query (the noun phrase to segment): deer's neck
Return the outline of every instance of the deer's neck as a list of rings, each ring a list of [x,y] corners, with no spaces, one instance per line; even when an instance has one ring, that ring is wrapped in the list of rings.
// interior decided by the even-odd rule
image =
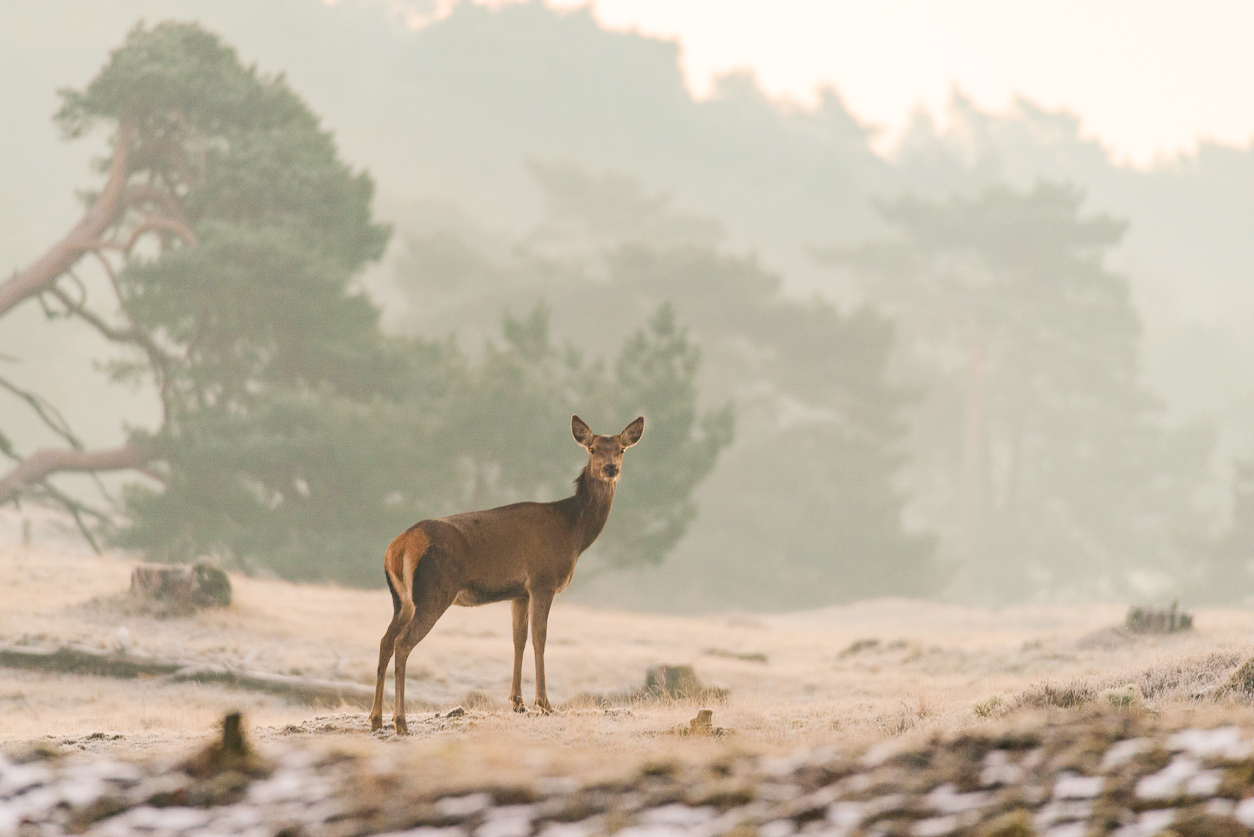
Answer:
[[[576,480],[576,494],[566,501],[569,505],[571,522],[574,530],[576,544],[580,553],[587,549],[596,539],[606,524],[615,492],[615,483],[594,478],[585,467]]]

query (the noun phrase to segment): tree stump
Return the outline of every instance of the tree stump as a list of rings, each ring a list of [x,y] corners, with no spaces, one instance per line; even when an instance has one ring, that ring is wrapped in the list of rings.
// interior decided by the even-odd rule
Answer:
[[[199,562],[190,566],[182,565],[144,564],[136,567],[132,573],[130,593],[138,598],[171,603],[188,610],[210,607],[225,607],[231,603],[231,588],[229,579],[224,571],[206,562]]]
[[[643,694],[677,699],[725,700],[728,695],[728,689],[718,686],[709,686],[702,684],[691,665],[656,665],[647,669]]]
[[[1174,601],[1169,609],[1158,609],[1146,607],[1130,607],[1124,626],[1133,633],[1172,633],[1191,630],[1193,626],[1193,618],[1191,614],[1178,609],[1178,602]]]
[[[691,665],[656,665],[647,669],[644,688],[646,692],[655,692],[672,698],[695,697],[704,689]]]

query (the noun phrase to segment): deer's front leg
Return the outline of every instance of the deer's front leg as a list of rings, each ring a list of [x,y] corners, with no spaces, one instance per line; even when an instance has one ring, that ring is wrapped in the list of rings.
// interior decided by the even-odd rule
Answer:
[[[526,708],[521,689],[521,685],[523,657],[527,636],[528,622],[529,598],[526,597],[512,600],[514,654],[513,669],[510,696],[510,700],[515,712],[525,712]]]
[[[554,592],[533,592],[530,597],[530,613],[533,651],[536,670],[536,706],[541,712],[548,713],[553,711],[547,696],[545,674],[544,654],[547,631],[547,623]]]

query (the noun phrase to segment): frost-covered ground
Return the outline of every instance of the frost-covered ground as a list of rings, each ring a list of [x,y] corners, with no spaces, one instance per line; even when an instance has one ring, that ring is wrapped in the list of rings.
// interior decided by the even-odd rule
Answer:
[[[0,834],[94,830],[112,833],[355,833],[438,827],[444,837],[504,837],[754,832],[782,837],[797,829],[837,833],[994,834],[1159,833],[1245,833],[1254,805],[1252,676],[1243,688],[1228,688],[1235,671],[1254,654],[1254,612],[1200,610],[1191,633],[1142,637],[1120,630],[1124,605],[1034,606],[990,610],[892,599],[782,615],[726,614],[688,618],[603,611],[559,601],[550,623],[547,665],[554,716],[516,715],[505,705],[512,654],[507,605],[450,610],[410,659],[411,737],[370,733],[363,710],[312,706],[216,685],[0,668]],[[387,593],[232,576],[237,600],[230,608],[162,619],[134,607],[125,594],[133,561],[121,556],[0,546],[0,645],[28,647],[73,644],[126,654],[371,685],[379,637],[391,613]],[[702,705],[689,701],[644,702],[607,710],[580,696],[637,688],[648,665],[691,664],[705,681],[729,687],[730,699],[711,708],[729,735],[714,739],[675,735]],[[271,766],[265,776],[194,777],[177,768],[233,709],[244,710],[251,739]]]
[[[1056,835],[1056,837],[1254,834],[1254,734],[1233,724],[1214,728],[1164,726],[1142,711],[1076,710],[995,730],[883,743],[864,751],[806,747],[785,756],[748,753],[727,742],[671,757],[662,733],[655,756],[611,759],[588,771],[584,754],[551,760],[535,749],[514,752],[512,770],[491,770],[491,759],[509,760],[508,747],[479,762],[465,745],[421,753],[399,746],[358,753],[332,752],[307,739],[262,748],[269,756],[249,774],[230,771],[194,777],[176,761],[63,760],[33,752],[20,763],[0,759],[0,834],[151,834],[350,835],[406,833],[418,837],[584,837],[609,833],[627,837],[734,834],[785,837],[794,834],[873,835]],[[472,725],[476,713],[470,711],[456,720]],[[345,724],[344,717],[330,716],[325,724]]]

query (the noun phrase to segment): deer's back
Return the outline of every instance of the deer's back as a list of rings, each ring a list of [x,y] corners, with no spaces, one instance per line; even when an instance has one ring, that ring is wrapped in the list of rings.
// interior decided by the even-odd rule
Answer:
[[[462,603],[483,603],[522,595],[528,583],[537,580],[560,583],[569,577],[577,554],[571,524],[552,503],[523,502],[487,510],[464,513],[423,521],[415,525],[403,538],[418,530],[428,545],[421,560],[438,564],[427,568],[462,590],[474,591]]]

